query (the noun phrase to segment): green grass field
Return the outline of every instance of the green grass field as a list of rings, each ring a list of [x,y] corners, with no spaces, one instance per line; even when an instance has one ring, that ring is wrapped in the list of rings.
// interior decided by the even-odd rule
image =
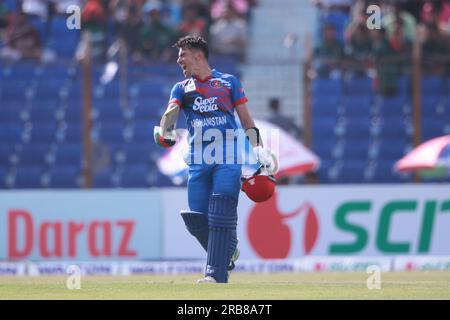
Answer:
[[[160,299],[164,300],[219,299],[229,300],[252,299],[294,299],[298,300],[307,299],[450,299],[450,271],[430,271],[428,272],[390,272],[381,274],[381,290],[368,290],[366,284],[368,274],[347,272],[337,273],[326,272],[316,273],[243,274],[233,274],[228,285],[204,284],[199,285],[194,282],[200,275],[153,276],[86,276],[81,278],[81,290],[67,290],[66,285],[66,277],[55,276],[41,277],[0,277],[0,299]]]

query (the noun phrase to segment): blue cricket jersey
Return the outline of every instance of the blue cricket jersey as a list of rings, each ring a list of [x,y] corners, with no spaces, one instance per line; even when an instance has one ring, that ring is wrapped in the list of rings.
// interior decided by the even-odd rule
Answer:
[[[201,80],[195,77],[176,83],[172,89],[169,103],[174,103],[180,106],[185,116],[189,133],[189,140],[191,160],[195,153],[202,152],[214,139],[210,141],[200,140],[208,129],[217,129],[222,133],[224,144],[226,141],[226,129],[236,130],[238,127],[234,114],[235,107],[248,101],[240,82],[235,76],[228,74],[212,70],[211,76],[206,79]],[[230,157],[230,154],[225,155],[225,150],[223,160],[224,162],[226,157]],[[200,141],[201,141],[201,147],[194,147]],[[232,157],[236,160],[236,154]]]

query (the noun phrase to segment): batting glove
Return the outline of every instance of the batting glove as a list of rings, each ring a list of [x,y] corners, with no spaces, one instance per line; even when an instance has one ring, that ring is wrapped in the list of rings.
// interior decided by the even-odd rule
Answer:
[[[155,126],[154,129],[154,141],[159,145],[165,148],[168,148],[173,146],[176,142],[176,133],[174,132],[169,136],[168,137],[164,137],[161,133],[161,127],[159,126]]]

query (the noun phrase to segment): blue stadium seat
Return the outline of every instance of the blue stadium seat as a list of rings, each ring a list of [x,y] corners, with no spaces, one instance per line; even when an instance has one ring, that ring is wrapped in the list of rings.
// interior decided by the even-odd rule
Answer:
[[[324,95],[339,97],[342,95],[343,91],[343,84],[341,79],[334,79],[318,77],[312,81],[312,90],[313,96]]]
[[[71,30],[68,29],[66,23],[66,18],[62,16],[54,16],[51,22],[50,33],[49,38],[46,46],[52,49],[60,56],[65,57],[72,57],[75,52],[80,36],[80,30],[75,29]],[[60,39],[64,39],[64,41],[59,41]]]
[[[49,64],[45,65],[42,69],[42,73],[41,77],[44,79],[65,79],[69,76],[68,67],[66,64],[60,64],[52,63],[54,64]]]
[[[344,153],[343,151],[344,158],[344,163],[349,160],[351,161],[362,160],[367,160],[368,156],[369,140],[360,139],[360,137],[357,138],[359,139],[347,139],[346,143],[344,145]]]
[[[25,96],[25,92],[30,88],[30,83],[29,79],[25,78],[26,80],[15,78],[10,79],[12,80],[2,82],[2,86],[1,97],[3,101],[7,101],[10,100],[15,101],[20,100],[24,100]]]
[[[343,165],[339,173],[338,183],[360,183],[364,182],[364,170],[366,165],[366,161],[356,160],[345,160],[347,161],[343,161]]]
[[[69,104],[68,105],[66,109],[64,109],[65,119],[68,122],[81,122],[82,120],[82,112],[83,108],[81,100],[76,100],[74,101],[73,101]]]
[[[313,144],[312,151],[316,153],[322,161],[323,160],[331,160],[332,158],[332,152],[334,148],[336,143],[336,139],[313,139]]]
[[[379,136],[383,139],[406,139],[408,136],[407,128],[408,122],[406,119],[401,116],[399,117],[389,117],[391,118],[386,117],[381,120],[378,124],[376,123],[371,123],[371,131],[374,136]]]
[[[371,106],[372,102],[370,96],[346,96],[343,100],[343,104],[345,108],[345,111],[348,116],[356,116],[360,117],[365,116],[369,116],[371,112]]]
[[[367,116],[357,117],[352,115],[352,116],[347,117],[347,119],[345,129],[345,135],[348,139],[353,137],[357,137],[360,139],[364,139],[368,141],[370,134],[371,119]]]
[[[71,143],[81,143],[82,139],[82,123],[78,122],[66,122],[66,127],[64,131],[64,141]]]
[[[334,181],[331,181],[329,176],[328,173],[330,169],[333,164],[333,161],[328,159],[322,159],[321,157],[321,164],[317,173],[319,178],[320,183],[330,183]]]
[[[23,165],[37,166],[44,167],[47,163],[47,158],[50,148],[50,144],[24,144],[21,151],[17,154],[20,160],[20,164]]]
[[[118,122],[124,120],[123,111],[121,107],[119,106],[118,101],[111,102],[107,100],[102,103],[97,102],[93,108],[92,113],[97,121],[104,122]]]
[[[372,96],[374,92],[373,87],[373,79],[370,78],[366,76],[367,77],[353,77],[347,80],[346,83],[346,91],[349,96],[363,96],[370,97]]]
[[[57,127],[56,123],[51,123],[45,122],[47,123],[36,123],[32,125],[31,135],[30,138],[30,142],[35,143],[49,143],[54,142],[56,141],[56,137]]]
[[[10,9],[7,11],[16,11],[17,9],[17,1],[15,0],[5,0],[3,1],[6,7],[6,8]]]
[[[83,153],[81,144],[73,143],[65,143],[58,146],[55,152],[55,156],[54,163],[59,166],[66,165],[81,166],[82,162]]]
[[[411,90],[411,86],[410,84],[411,80],[410,76],[405,75],[401,75],[398,80],[398,94],[399,96],[403,96],[405,97],[410,95]]]
[[[392,97],[382,97],[380,100],[379,109],[381,117],[385,117],[389,118],[393,116],[400,116],[404,114],[404,109],[405,105],[407,102],[404,97],[400,96],[396,96]]]
[[[422,96],[421,107],[422,115],[426,117],[432,116],[436,114],[436,110],[438,106],[441,101],[441,96],[439,95],[431,95],[425,94],[423,95]]]
[[[161,117],[161,113],[163,109],[164,111],[164,106],[162,105],[158,107],[155,107],[149,104],[145,105],[146,104],[141,104],[134,109],[134,116],[136,119],[143,120],[147,120],[154,119],[159,120]]]
[[[98,100],[105,99],[115,99],[117,102],[121,94],[120,82],[116,79],[105,85],[101,84],[99,84],[93,87],[92,94],[94,102],[97,102]]]
[[[71,101],[75,101],[79,100],[79,105],[82,105],[81,100],[83,92],[81,80],[80,80],[73,82],[69,85],[65,86],[63,91],[60,94],[61,99]]]
[[[11,65],[11,72],[10,77],[17,80],[20,79],[24,79],[24,81],[28,81],[33,77],[36,75],[36,65],[34,62],[23,60],[24,61],[15,62],[15,63]]]
[[[156,144],[151,141],[140,143],[127,143],[122,145],[118,147],[118,151],[123,158],[123,162],[128,165],[143,164],[150,164],[152,161],[152,152],[154,152],[156,148]]]
[[[0,167],[7,167],[11,164],[13,155],[15,154],[15,149],[14,145],[2,144],[4,143],[0,144]]]
[[[150,175],[150,179],[151,187],[172,187],[175,185],[174,184],[169,177],[163,174],[157,170],[153,170],[153,171]],[[180,185],[184,187],[186,187],[187,186],[187,182],[184,183]]]
[[[79,188],[80,186],[78,182],[79,177],[81,173],[80,166],[60,165],[62,166],[56,166],[51,169],[50,174],[50,181],[49,188]]]
[[[153,137],[153,127],[159,125],[157,121],[149,121],[147,122],[136,122],[133,132],[133,141],[136,142],[147,142],[148,144],[149,138],[149,137]]]
[[[109,167],[104,169],[99,172],[94,172],[93,175],[93,187],[98,188],[113,188],[118,186],[114,184],[113,178],[114,170]]]
[[[113,143],[126,142],[125,139],[124,131],[125,127],[124,123],[120,122],[105,122],[107,123],[102,123],[99,128],[99,136],[100,140],[106,143]],[[147,138],[149,137],[148,135]]]
[[[15,123],[10,123],[0,126],[0,144],[8,144],[12,145],[16,143],[18,143],[22,141],[22,133],[23,127],[21,124]]]
[[[450,119],[446,119],[441,117],[425,117],[427,118],[422,118],[422,139],[424,140],[428,140],[432,138],[440,136],[445,134],[449,134],[448,130],[450,130]]]
[[[49,104],[47,105],[35,105],[31,108],[30,113],[30,119],[29,119],[33,124],[39,122],[46,122],[48,123],[56,120],[57,105],[55,104]]]
[[[376,164],[375,172],[373,181],[379,183],[397,183],[404,182],[399,173],[396,173],[394,170],[395,160],[379,160]]]
[[[337,112],[338,104],[340,103],[339,98],[332,96],[320,95],[316,95],[312,97],[311,106],[312,104],[312,112],[313,118],[319,118],[323,116],[326,117],[337,117]]]
[[[22,121],[21,114],[22,110],[17,107],[19,106],[3,106],[1,107],[0,108],[0,123],[1,125],[15,123],[20,124]]]
[[[40,81],[37,87],[36,88],[35,95],[36,99],[43,100],[51,100],[58,101],[60,97],[60,91],[61,89],[64,85],[63,81],[65,80],[63,79],[53,78],[49,78],[44,81]]]
[[[2,189],[6,188],[6,185],[5,180],[7,175],[7,171],[6,168],[2,167],[0,167],[0,189]]]
[[[407,146],[406,141],[403,139],[399,139],[391,138],[393,139],[389,139],[383,140],[381,141],[379,147],[379,159],[383,160],[396,161],[403,157],[405,155],[405,151]]]
[[[425,95],[440,95],[444,90],[444,82],[442,77],[436,76],[423,75],[421,80],[421,84],[422,92]]]
[[[129,166],[125,167],[122,175],[121,184],[122,187],[131,188],[145,188],[150,187],[150,183],[149,179],[150,169],[147,165],[135,165],[133,166]]]
[[[335,128],[337,119],[334,117],[327,118],[321,117],[323,118],[314,118],[312,121],[312,132],[313,140],[318,139],[329,139],[334,137],[335,135]]]
[[[43,172],[43,168],[39,166],[18,166],[16,171],[14,187],[17,188],[42,188],[42,184],[41,179]]]

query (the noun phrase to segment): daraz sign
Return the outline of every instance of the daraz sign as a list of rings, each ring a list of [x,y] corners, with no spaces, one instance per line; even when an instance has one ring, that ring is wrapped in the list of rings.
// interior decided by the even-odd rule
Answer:
[[[248,239],[248,247],[241,248],[242,257],[272,259],[299,258],[307,256],[332,256],[345,255],[354,256],[441,255],[450,255],[450,193],[447,185],[391,185],[327,186],[277,188],[277,193],[268,201],[257,204],[241,200],[239,220],[244,223],[245,230],[239,230],[239,237]]]
[[[161,255],[160,250],[161,233],[160,228],[161,210],[158,192],[143,190],[120,191],[110,190],[74,191],[58,190],[41,190],[37,191],[17,191],[0,192],[0,260],[28,260],[41,261],[50,260],[79,261],[102,260],[121,260],[159,259]]]
[[[450,200],[439,201],[433,200],[427,200],[422,207],[422,210],[418,210],[420,206],[419,200],[394,200],[384,204],[380,212],[377,225],[374,236],[376,248],[382,253],[401,254],[425,254],[429,252],[432,239],[435,222],[444,214],[450,214]],[[354,223],[349,220],[352,215],[365,215],[374,214],[371,212],[373,205],[371,201],[345,202],[337,208],[335,216],[335,227],[342,232],[346,232],[354,235],[355,240],[348,243],[332,243],[329,248],[329,254],[351,254],[359,252],[365,248],[369,241],[369,233],[365,226]],[[392,229],[392,225],[396,215],[408,215],[421,216],[421,223],[414,226],[415,230],[414,234],[418,242],[418,246],[413,253],[411,241],[396,241],[391,239]],[[405,225],[405,229],[411,226]]]

